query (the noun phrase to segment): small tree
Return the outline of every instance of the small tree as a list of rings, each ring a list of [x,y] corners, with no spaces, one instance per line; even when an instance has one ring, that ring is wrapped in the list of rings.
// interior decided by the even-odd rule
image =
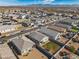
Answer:
[[[70,46],[70,50],[71,52],[75,52],[75,48],[72,46]]]

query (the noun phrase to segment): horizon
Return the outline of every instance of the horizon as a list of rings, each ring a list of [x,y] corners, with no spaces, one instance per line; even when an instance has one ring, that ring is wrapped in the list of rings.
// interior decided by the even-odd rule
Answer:
[[[57,5],[79,5],[79,0],[0,0],[0,6],[26,6],[34,4],[44,4]]]

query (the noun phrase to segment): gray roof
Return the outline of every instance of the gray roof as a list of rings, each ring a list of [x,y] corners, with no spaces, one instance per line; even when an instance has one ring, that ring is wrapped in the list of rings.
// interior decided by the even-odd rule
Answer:
[[[75,20],[69,19],[65,19],[61,21],[66,22],[70,23],[75,22]]]
[[[6,43],[5,44],[1,44],[0,47],[0,59],[17,59],[15,56],[12,51]]]
[[[34,39],[40,42],[43,38],[47,37],[47,36],[39,32],[34,31],[32,32],[31,32],[29,36],[33,39]]]
[[[12,42],[13,42],[15,46],[16,44],[16,46],[19,50],[20,51],[22,52],[24,49],[27,49],[33,46],[34,45],[36,44],[29,39],[23,35],[21,36],[17,36],[19,37],[12,38]]]
[[[0,30],[3,30],[15,28],[17,25],[2,25],[1,27],[0,25]]]
[[[78,21],[78,20],[69,19],[65,19],[61,21],[58,22],[61,22],[66,23],[72,25],[72,23],[74,23]]]
[[[59,32],[52,30],[48,29],[44,27],[43,27],[38,31],[45,34],[48,36],[52,37],[54,40],[55,38],[59,33]]]
[[[4,25],[0,26],[0,31],[1,33],[8,32],[16,30],[17,27],[22,25],[19,24],[17,25]]]
[[[61,27],[53,25],[49,25],[48,28],[49,29],[51,29],[59,32],[63,32],[66,28]]]
[[[61,27],[62,27],[67,29],[72,27],[72,26],[65,24],[58,23],[54,25]]]

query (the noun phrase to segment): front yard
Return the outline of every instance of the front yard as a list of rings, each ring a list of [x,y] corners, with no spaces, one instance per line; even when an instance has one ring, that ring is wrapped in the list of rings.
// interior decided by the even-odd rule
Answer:
[[[59,45],[53,42],[49,42],[42,47],[44,48],[48,51],[54,54],[60,47]]]

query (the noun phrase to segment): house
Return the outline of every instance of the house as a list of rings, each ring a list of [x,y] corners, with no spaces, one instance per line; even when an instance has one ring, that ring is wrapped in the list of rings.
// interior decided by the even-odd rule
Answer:
[[[19,30],[20,27],[22,27],[20,24],[18,25],[4,25],[0,26],[0,31],[1,35],[6,35],[6,33],[14,31]]]
[[[79,22],[79,20],[74,20],[70,18],[66,19],[65,19],[61,21],[59,21],[59,23],[66,24],[71,26]]]
[[[21,16],[23,18],[21,19],[26,19],[27,17],[27,15],[25,14]]]
[[[49,29],[45,28],[47,27],[43,27],[38,31],[48,36],[54,40],[56,40],[60,37],[60,33],[56,31]]]
[[[56,23],[55,26],[61,27],[66,29],[67,31],[71,30],[72,26],[66,24]]]
[[[32,40],[33,41],[37,44],[42,46],[43,45],[49,42],[49,37],[39,32],[35,31],[32,32],[28,35]]]
[[[79,55],[79,47],[76,52],[77,55]]]
[[[61,33],[65,33],[66,31],[66,29],[62,27],[59,27],[54,25],[50,25],[49,27],[48,25],[48,29],[51,29],[57,31]]]
[[[11,39],[12,46],[15,48],[17,49],[15,50],[17,50],[19,54],[23,55],[27,55],[32,49],[35,44],[35,43],[31,41],[31,40],[26,37],[24,36],[26,35],[20,35],[22,36],[18,36]]]
[[[18,14],[11,14],[7,15],[10,17],[10,16],[14,19],[16,19],[20,17],[20,15]]]
[[[12,51],[6,43],[4,44],[0,44],[0,59],[17,59],[13,52]]]

